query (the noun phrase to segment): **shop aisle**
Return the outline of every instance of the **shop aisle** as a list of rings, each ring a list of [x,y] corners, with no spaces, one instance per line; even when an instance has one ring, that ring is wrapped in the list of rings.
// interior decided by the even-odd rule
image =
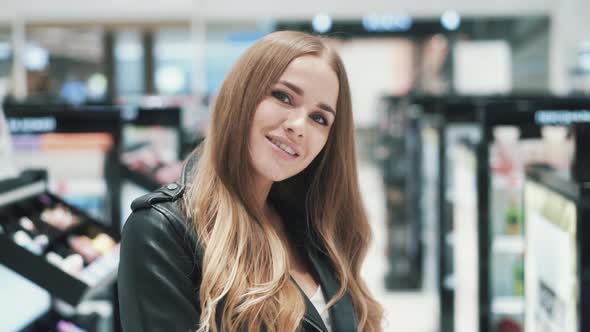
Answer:
[[[376,165],[361,159],[359,163],[359,177],[361,190],[368,215],[369,221],[373,229],[373,241],[363,268],[363,275],[371,291],[384,306],[385,314],[384,331],[391,332],[435,332],[438,328],[438,302],[435,290],[430,287],[427,291],[409,292],[392,292],[385,289],[384,279],[387,269],[387,261],[385,256],[386,238],[385,218],[386,214],[384,189],[381,171]],[[426,250],[426,261],[431,262],[435,259],[434,254],[431,250]],[[431,279],[435,277],[427,274],[424,279]],[[427,268],[425,273],[433,273],[432,269]]]

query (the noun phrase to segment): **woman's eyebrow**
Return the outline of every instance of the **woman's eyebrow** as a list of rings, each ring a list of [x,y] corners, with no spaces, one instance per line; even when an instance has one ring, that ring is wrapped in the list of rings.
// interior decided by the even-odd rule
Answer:
[[[278,82],[286,86],[292,90],[297,94],[301,96],[305,95],[304,94],[303,90],[299,87],[294,84],[287,81],[282,81]]]
[[[295,92],[297,94],[302,97],[304,96],[304,93],[302,89],[296,85],[290,82],[286,81],[280,81],[279,83],[284,85]],[[323,110],[333,114],[333,116],[336,116],[336,114],[332,107],[324,103],[319,103],[317,106]]]
[[[335,111],[328,105],[327,105],[323,103],[319,103],[318,106],[320,108],[330,113],[335,117],[336,115]]]

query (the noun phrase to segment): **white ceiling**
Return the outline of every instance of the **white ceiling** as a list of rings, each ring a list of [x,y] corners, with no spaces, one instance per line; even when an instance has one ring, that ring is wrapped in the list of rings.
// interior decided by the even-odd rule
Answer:
[[[243,1],[235,0],[119,0],[84,1],[76,0],[51,0],[47,1],[31,0],[0,0],[0,21],[10,21],[16,17],[22,17],[29,21],[79,21],[83,20],[100,21],[131,21],[184,20],[196,15],[202,15],[213,21],[220,20],[276,18],[281,19],[307,19],[320,12],[325,12],[337,18],[357,18],[372,12],[406,13],[418,17],[428,17],[437,16],[448,9],[454,9],[467,16],[529,15],[548,14],[552,11],[557,1],[547,0],[497,0],[493,1],[473,0],[406,0],[402,1],[378,0],[351,1],[345,0],[306,0],[292,1],[258,0]]]

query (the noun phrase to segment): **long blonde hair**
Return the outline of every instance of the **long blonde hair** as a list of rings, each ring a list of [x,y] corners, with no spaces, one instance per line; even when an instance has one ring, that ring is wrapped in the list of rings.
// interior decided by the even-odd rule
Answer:
[[[248,331],[296,331],[304,316],[305,304],[303,296],[290,277],[288,255],[277,233],[256,203],[251,181],[253,172],[247,142],[254,113],[258,105],[278,80],[291,61],[304,55],[314,55],[327,60],[339,78],[339,90],[336,116],[325,147],[304,171],[286,180],[274,184],[270,195],[280,195],[288,200],[289,206],[297,207],[305,217],[306,226],[314,235],[329,259],[341,286],[336,295],[327,304],[332,307],[348,291],[351,296],[360,331],[379,331],[382,317],[382,307],[370,294],[360,276],[360,271],[371,236],[366,214],[362,205],[358,184],[353,120],[348,79],[342,62],[338,55],[318,37],[299,32],[285,31],[270,34],[258,41],[241,56],[229,72],[218,92],[208,131],[192,181],[187,190],[183,205],[203,250],[202,277],[199,293],[201,312],[199,331],[236,331],[244,328]]]

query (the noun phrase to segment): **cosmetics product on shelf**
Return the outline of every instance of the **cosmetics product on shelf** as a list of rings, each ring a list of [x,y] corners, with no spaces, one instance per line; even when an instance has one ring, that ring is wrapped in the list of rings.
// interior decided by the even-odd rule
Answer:
[[[3,234],[0,234],[0,263],[18,273],[44,289],[54,297],[75,307],[83,301],[102,292],[113,283],[116,277],[119,258],[118,247],[118,234],[87,214],[74,208],[62,199],[40,188],[38,194],[4,204],[0,208],[0,223]],[[56,331],[54,324],[49,330]]]
[[[24,216],[19,219],[19,225],[24,228],[24,229],[32,232],[36,232],[36,228],[34,224],[28,217]]]
[[[522,332],[522,326],[517,322],[510,318],[502,318],[496,325],[496,332]]]
[[[36,242],[25,232],[21,230],[19,230],[13,234],[13,239],[15,243],[24,248],[37,255],[38,255],[42,254],[43,250],[43,248]]]
[[[79,279],[85,282],[90,285],[94,285],[104,278],[117,268],[119,260],[119,244],[116,244],[110,251],[103,255],[99,257],[94,261],[82,270],[78,276]]]
[[[522,279],[518,281],[519,275],[519,264],[522,265],[522,256],[511,252],[496,252],[491,259],[492,264],[491,269],[492,278],[491,279],[493,292],[491,296],[498,297],[517,297],[523,295],[519,287],[522,283]]]
[[[79,254],[72,254],[63,259],[61,266],[62,269],[72,275],[77,276],[83,268],[84,264],[83,257]]]
[[[57,323],[56,328],[56,332],[85,332],[87,331],[83,329],[71,322],[63,320],[61,320]]]
[[[567,140],[567,127],[546,126],[541,129],[544,155],[544,162],[557,169],[568,169],[573,156],[573,142]]]
[[[48,236],[44,234],[41,234],[34,237],[33,241],[34,242],[44,250],[48,245],[49,244],[49,240]]]
[[[519,157],[518,144],[518,140],[520,136],[520,132],[519,128],[508,126],[499,126],[494,129],[493,134],[495,142],[495,153],[492,154],[491,166],[494,173],[508,175],[520,169],[521,161]]]
[[[15,242],[16,243],[22,247],[26,247],[25,248],[33,241],[25,231],[19,230],[13,234],[13,239]]]
[[[65,257],[54,252],[47,252],[46,257],[47,261],[58,267],[69,274],[85,282],[90,285],[95,285],[106,276],[117,268],[119,251],[118,250],[118,245],[116,245],[103,255],[98,256],[90,263],[85,266],[86,259],[81,254],[77,253],[69,254]]]
[[[154,170],[159,168],[163,166],[164,164],[158,154],[149,144],[146,144],[141,146],[130,151],[124,152],[122,156],[122,160],[130,169],[138,171],[145,173],[150,173]]]
[[[179,161],[163,166],[156,171],[155,177],[158,182],[162,184],[173,182],[179,178],[182,171],[182,162]]]
[[[70,246],[73,250],[81,255],[87,263],[90,263],[100,256],[100,252],[93,246],[91,239],[84,235],[79,236],[71,236],[67,239]]]
[[[44,210],[41,214],[41,219],[45,222],[61,230],[65,230],[79,223],[80,221],[78,217],[74,216],[70,210],[64,206],[59,204],[52,208],[48,208]]]
[[[513,287],[515,295],[516,296],[524,296],[524,257],[520,257],[520,259],[514,264],[513,271],[514,286]]]
[[[56,266],[61,268],[63,262],[63,258],[58,254],[54,252],[48,252],[45,256],[47,261]]]
[[[505,233],[511,235],[518,235],[522,233],[522,215],[521,210],[514,200],[512,200],[509,206],[505,212]]]
[[[129,170],[140,173],[154,179],[159,185],[172,182],[179,178],[182,168],[182,161],[174,160],[172,155],[156,148],[152,143],[143,142],[123,153],[121,159],[123,163]]]
[[[102,254],[104,254],[113,248],[116,244],[116,243],[111,237],[104,233],[100,233],[93,239],[92,240],[92,246],[98,251]]]

